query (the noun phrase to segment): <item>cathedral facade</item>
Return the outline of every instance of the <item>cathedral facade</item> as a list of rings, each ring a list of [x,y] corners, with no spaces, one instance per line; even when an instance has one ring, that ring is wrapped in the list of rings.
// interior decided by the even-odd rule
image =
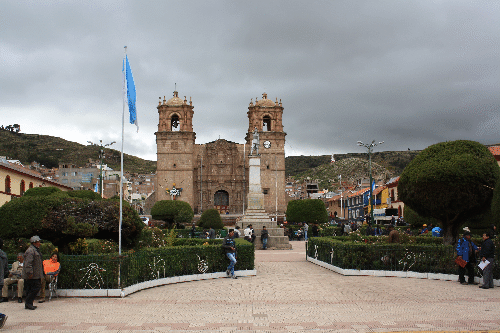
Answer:
[[[253,134],[256,128],[259,136],[258,152],[261,157],[261,180],[265,211],[271,215],[283,215],[286,209],[285,192],[285,135],[282,122],[283,108],[281,102],[269,100],[264,92],[262,100],[250,101],[247,113],[249,122],[244,145],[222,139],[204,144],[195,144],[196,134],[193,130],[194,107],[192,102],[178,97],[178,92],[174,91],[173,97],[167,101],[165,98],[159,100],[158,111],[159,117],[158,130],[155,134],[157,146],[157,177],[156,200],[181,200],[189,203],[196,215],[210,208],[216,208],[223,214],[242,214],[246,210],[248,187],[248,156],[252,147]]]

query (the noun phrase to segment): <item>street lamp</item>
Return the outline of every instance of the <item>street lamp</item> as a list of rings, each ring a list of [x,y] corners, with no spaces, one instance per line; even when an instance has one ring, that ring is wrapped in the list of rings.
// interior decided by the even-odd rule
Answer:
[[[370,187],[370,195],[369,199],[370,205],[370,223],[374,223],[373,203],[372,199],[373,191],[372,183],[373,181],[372,177],[371,160],[371,154],[375,146],[380,145],[384,143],[384,141],[383,141],[376,143],[374,139],[370,144],[364,144],[363,142],[359,141],[357,142],[358,146],[360,146],[364,147],[368,149],[369,163],[369,167]]]
[[[94,143],[90,141],[88,141],[89,144],[100,147],[100,152],[99,156],[100,160],[100,175],[99,180],[100,186],[99,184],[100,190],[99,188],[101,197],[103,197],[103,183],[102,166],[104,155],[104,148],[110,146],[116,142],[114,141],[108,144],[103,145],[102,142],[102,140],[99,140],[99,144]]]

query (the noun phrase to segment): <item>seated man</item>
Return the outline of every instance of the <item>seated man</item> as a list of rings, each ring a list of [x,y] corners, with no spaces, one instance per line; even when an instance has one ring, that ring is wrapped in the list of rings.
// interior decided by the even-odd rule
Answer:
[[[19,252],[17,255],[17,261],[13,263],[12,268],[9,272],[8,278],[4,279],[4,285],[2,289],[2,298],[1,302],[8,302],[8,286],[12,284],[17,282],[17,290],[18,302],[22,304],[22,297],[24,289],[24,281],[21,277],[22,271],[23,270],[24,254]]]
[[[247,227],[244,231],[244,239],[252,243],[254,243],[256,237],[254,233],[254,231],[251,224],[247,226]]]
[[[49,259],[43,261],[44,274],[44,278],[42,278],[40,293],[40,298],[39,303],[43,303],[45,300],[45,286],[47,282],[49,283],[58,275],[60,270],[59,255],[57,252],[54,252]]]

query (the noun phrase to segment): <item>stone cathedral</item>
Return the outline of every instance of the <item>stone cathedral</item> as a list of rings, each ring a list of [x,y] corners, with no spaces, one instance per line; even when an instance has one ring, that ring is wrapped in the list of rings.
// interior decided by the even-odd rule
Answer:
[[[283,215],[286,209],[285,194],[285,154],[284,150],[286,134],[283,130],[282,118],[283,110],[281,100],[271,101],[264,92],[262,99],[251,101],[248,107],[248,128],[245,138],[245,145],[221,139],[204,144],[195,144],[196,134],[193,130],[194,107],[191,100],[179,98],[178,92],[174,90],[173,97],[168,100],[160,98],[158,107],[159,121],[156,134],[157,152],[157,179],[156,200],[181,200],[189,203],[196,215],[212,207],[218,209],[221,214],[243,214],[247,204],[249,168],[248,158],[252,145],[252,136],[255,129],[259,132],[260,142],[258,152],[261,157],[261,183],[264,196],[264,210],[270,215]]]

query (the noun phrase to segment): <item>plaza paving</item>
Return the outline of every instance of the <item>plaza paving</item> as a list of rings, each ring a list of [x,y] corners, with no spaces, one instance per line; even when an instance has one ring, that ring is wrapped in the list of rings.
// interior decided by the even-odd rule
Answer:
[[[445,331],[449,332],[466,331],[498,332],[500,325],[500,288],[485,290],[448,281],[359,276],[343,276],[305,261],[305,242],[293,242],[293,251],[256,251],[256,262],[257,276],[240,278],[235,280],[224,278],[175,284],[144,290],[123,298],[59,298],[39,305],[36,311],[25,310],[24,305],[16,302],[0,303],[0,311],[10,316],[3,330],[11,332],[167,332],[305,332],[360,332]]]

